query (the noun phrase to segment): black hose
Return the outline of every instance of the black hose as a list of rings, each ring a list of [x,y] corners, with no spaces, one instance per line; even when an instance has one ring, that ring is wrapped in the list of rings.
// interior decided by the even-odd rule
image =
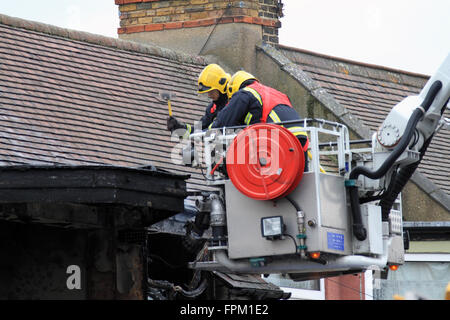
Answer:
[[[405,130],[406,134],[401,139],[398,145],[394,150],[378,169],[374,171],[362,166],[355,167],[351,172],[349,176],[350,180],[356,180],[359,176],[361,174],[372,179],[378,179],[384,175],[392,166],[397,159],[404,151],[408,145],[414,132],[414,130],[418,122],[422,117],[423,113],[421,109],[416,109],[408,122]],[[351,207],[353,222],[353,233],[359,241],[364,241],[367,237],[367,232],[363,225],[359,200],[358,187],[354,185],[349,187],[349,192]]]
[[[408,122],[405,129],[405,133],[394,150],[377,170],[373,171],[365,167],[361,166],[355,167],[351,172],[349,176],[349,180],[356,180],[359,176],[361,174],[373,180],[378,179],[385,175],[395,162],[408,146],[413,135],[418,122],[420,121],[425,112],[429,109],[437,94],[442,87],[442,81],[435,81],[431,86],[426,96],[421,105],[422,108],[415,109]],[[358,187],[354,185],[348,187],[349,191],[352,214],[353,222],[353,232],[356,238],[361,241],[365,240],[367,236],[367,232],[363,225],[359,200]],[[407,182],[403,181],[409,174],[409,178],[413,171],[409,173],[408,171],[404,171],[404,178],[398,181],[402,184]],[[395,189],[400,188],[397,185]]]
[[[391,179],[391,183],[389,185],[388,189],[383,191],[381,194],[374,196],[369,196],[364,198],[360,198],[359,201],[360,204],[363,204],[369,202],[380,200],[385,197],[393,191],[393,187],[394,187],[392,182],[395,178],[397,174],[397,168],[395,168],[392,173]]]
[[[400,169],[397,175],[393,177],[389,187],[389,191],[381,198],[380,205],[382,209],[382,220],[387,222],[389,215],[390,211],[393,205],[399,194],[410,179],[412,175],[420,164],[425,153],[434,135],[432,135],[424,144],[420,150],[420,157],[418,161]]]
[[[289,195],[284,197],[293,205],[297,212],[302,211],[301,207],[300,206],[293,198]]]
[[[437,94],[442,87],[442,82],[438,80],[431,85],[429,90],[424,100],[421,105],[424,109],[426,113],[434,100]]]
[[[408,145],[414,133],[414,130],[417,124],[421,119],[423,115],[423,111],[416,108],[408,122],[406,127],[405,132],[400,141],[394,150],[377,170],[373,171],[363,166],[358,166],[353,169],[350,174],[349,179],[353,180],[354,179],[356,180],[361,174],[371,179],[378,179],[382,177],[390,169],[397,159],[404,151]]]
[[[353,179],[357,179],[360,174],[372,179],[379,179],[391,168],[393,164],[397,159],[404,151],[408,145],[414,133],[415,128],[417,124],[421,119],[424,113],[428,110],[436,95],[442,86],[442,81],[435,81],[432,85],[427,95],[421,105],[424,111],[419,108],[415,109],[408,122],[405,129],[405,133],[402,137],[400,141],[394,150],[384,162],[376,171],[372,171],[366,167],[360,166],[354,168],[351,172],[349,178],[353,180]]]
[[[350,200],[352,212],[353,224],[353,233],[356,238],[360,241],[361,241],[365,240],[367,236],[367,232],[363,225],[358,194],[358,188],[355,186],[350,186],[349,189]]]

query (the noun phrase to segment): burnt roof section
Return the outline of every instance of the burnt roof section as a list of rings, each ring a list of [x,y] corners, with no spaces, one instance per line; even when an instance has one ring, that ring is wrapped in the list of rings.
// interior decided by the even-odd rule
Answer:
[[[133,168],[101,165],[101,166],[84,165],[78,166],[0,166],[0,203],[38,203],[42,202],[57,203],[110,204],[120,204],[138,207],[149,207],[153,209],[179,212],[183,210],[185,197],[187,196],[185,179],[189,176],[172,174],[152,168]]]
[[[333,57],[295,48],[279,45],[278,50],[266,45],[259,47],[278,62],[283,69],[303,84],[311,93],[315,97],[327,107],[351,129],[364,138],[370,138],[372,133],[375,132],[393,107],[407,96],[417,95],[427,82],[429,76]],[[450,210],[450,187],[448,183],[450,175],[450,130],[440,130],[438,134],[434,137],[418,169],[413,176],[412,180],[431,196],[445,207]],[[450,111],[446,110],[446,116],[450,117]]]
[[[203,189],[204,180],[199,171],[171,162],[172,149],[177,144],[166,129],[166,120],[168,116],[167,103],[158,96],[162,92],[176,93],[176,97],[172,99],[173,114],[179,119],[191,123],[200,118],[208,101],[205,96],[196,95],[196,82],[198,75],[207,63],[203,57],[191,56],[162,48],[60,28],[36,22],[0,15],[0,166],[21,165],[106,165],[126,167],[154,166],[171,172],[193,174],[187,183],[190,190]]]

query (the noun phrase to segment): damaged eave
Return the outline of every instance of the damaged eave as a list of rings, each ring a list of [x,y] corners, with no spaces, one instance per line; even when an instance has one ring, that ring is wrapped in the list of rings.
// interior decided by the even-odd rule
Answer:
[[[264,43],[256,47],[256,49],[263,52],[269,57],[285,72],[306,88],[313,97],[343,122],[349,129],[353,131],[363,139],[371,139],[373,133],[367,126],[334,98],[329,92],[313,79],[295,63],[288,58],[276,48],[270,45]],[[416,171],[410,180],[414,183],[434,200],[450,212],[450,196],[436,186],[433,182],[418,171]],[[416,75],[411,73],[412,76]]]

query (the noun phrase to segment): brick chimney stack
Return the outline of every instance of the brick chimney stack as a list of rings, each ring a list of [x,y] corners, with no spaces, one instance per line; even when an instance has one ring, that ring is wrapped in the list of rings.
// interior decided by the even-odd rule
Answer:
[[[118,30],[119,38],[141,42],[150,42],[165,47],[192,54],[208,55],[209,54],[221,56],[224,50],[231,54],[243,46],[247,47],[264,42],[274,45],[278,45],[278,30],[281,26],[279,19],[282,15],[282,5],[281,0],[245,0],[241,1],[221,0],[115,0],[120,12],[120,26]]]

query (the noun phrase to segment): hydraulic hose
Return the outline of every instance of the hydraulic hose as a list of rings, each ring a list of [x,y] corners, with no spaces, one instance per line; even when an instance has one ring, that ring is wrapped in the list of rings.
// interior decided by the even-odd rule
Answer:
[[[433,134],[425,143],[422,147],[420,151],[420,157],[418,161],[400,169],[397,175],[393,177],[389,187],[387,193],[381,198],[380,205],[382,209],[382,217],[383,221],[387,220],[391,209],[396,199],[419,165],[433,137]]]
[[[367,237],[367,232],[363,225],[362,218],[359,201],[358,188],[355,186],[350,186],[349,189],[350,202],[351,206],[353,222],[353,233],[356,238],[360,241],[364,241]]]
[[[351,172],[349,178],[352,179],[357,179],[360,174],[361,174],[371,179],[378,179],[382,177],[390,169],[397,159],[404,151],[408,145],[414,133],[414,130],[417,124],[420,120],[422,118],[423,112],[422,110],[418,108],[413,113],[411,117],[406,126],[405,133],[397,146],[394,150],[378,169],[374,171],[371,170],[366,167],[362,166],[355,167]]]
[[[293,205],[297,212],[302,211],[302,210],[299,204],[289,195],[284,197]]]
[[[428,109],[433,101],[436,95],[442,86],[442,81],[437,81],[432,84],[427,95],[421,105],[421,108],[416,108],[410,118],[407,124],[405,129],[405,133],[402,137],[400,141],[394,150],[380,167],[376,171],[372,171],[366,167],[360,166],[354,168],[351,172],[349,178],[352,179],[357,179],[360,174],[372,179],[378,179],[384,175],[392,166],[397,159],[404,151],[408,145],[414,133],[414,130],[417,124],[421,119],[423,115]]]
[[[361,174],[371,179],[378,179],[385,175],[395,162],[408,146],[414,133],[417,124],[422,118],[431,105],[440,89],[442,88],[442,81],[435,81],[431,86],[427,94],[420,107],[416,108],[412,114],[405,128],[405,132],[400,141],[393,151],[377,170],[373,171],[363,166],[354,167],[349,176],[349,180],[356,180],[359,176]],[[356,185],[348,186],[352,213],[353,223],[353,232],[356,238],[361,241],[365,240],[367,236],[367,232],[363,225],[359,200],[358,189]]]
[[[374,171],[362,166],[355,167],[351,172],[349,176],[349,180],[356,180],[359,176],[361,174],[372,179],[378,179],[384,175],[392,166],[396,160],[404,151],[408,145],[414,132],[414,130],[423,113],[422,109],[416,109],[407,124],[404,134],[396,148],[394,150],[378,169]],[[349,192],[351,207],[353,222],[353,233],[359,241],[364,241],[367,237],[367,231],[364,227],[362,220],[360,205],[359,200],[358,187],[355,185],[349,187]]]
[[[296,246],[296,253],[300,251],[300,255],[303,259],[306,258],[306,240],[305,219],[305,215],[303,211],[297,201],[296,201],[289,195],[285,197],[292,205],[293,205],[296,210],[297,220],[298,233],[297,237],[299,242],[298,246],[297,243],[294,238],[294,242]]]

